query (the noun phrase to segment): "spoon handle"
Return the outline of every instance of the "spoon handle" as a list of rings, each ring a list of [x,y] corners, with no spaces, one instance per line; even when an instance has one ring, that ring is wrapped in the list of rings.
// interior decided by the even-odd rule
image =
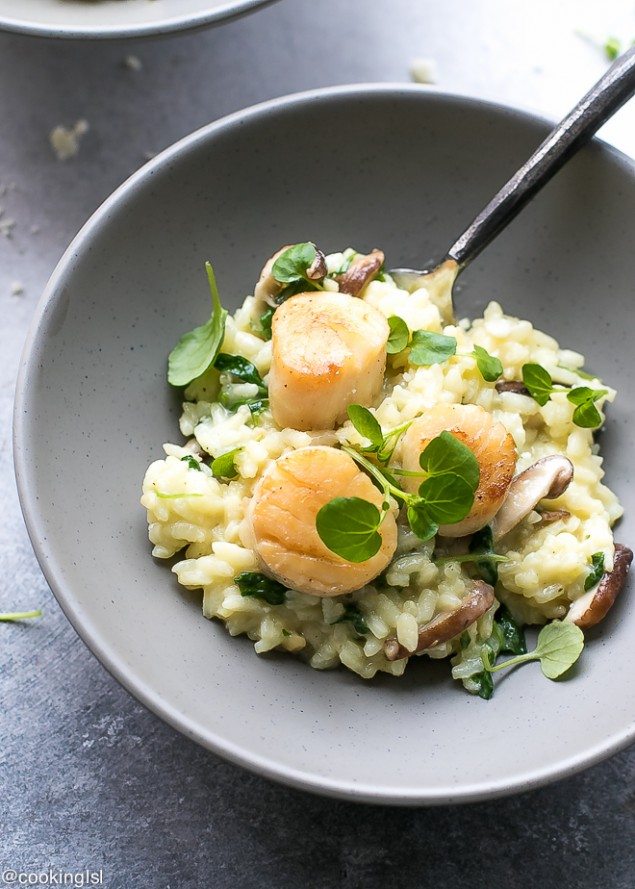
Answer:
[[[491,242],[579,148],[594,135],[601,125],[635,93],[635,46],[614,62],[604,75],[561,122],[557,125],[527,161],[498,192],[448,251],[447,258],[455,260],[462,271]]]

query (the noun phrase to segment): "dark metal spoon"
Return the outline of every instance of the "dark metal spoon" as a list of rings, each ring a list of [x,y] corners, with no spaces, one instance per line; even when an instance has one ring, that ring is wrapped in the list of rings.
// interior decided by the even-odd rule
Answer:
[[[452,314],[452,287],[457,277],[508,224],[555,174],[635,92],[635,46],[614,62],[599,81],[552,131],[526,162],[499,191],[449,249],[441,262],[430,269],[420,270],[401,268],[389,271],[398,286],[411,292],[421,286],[428,288],[448,321]]]

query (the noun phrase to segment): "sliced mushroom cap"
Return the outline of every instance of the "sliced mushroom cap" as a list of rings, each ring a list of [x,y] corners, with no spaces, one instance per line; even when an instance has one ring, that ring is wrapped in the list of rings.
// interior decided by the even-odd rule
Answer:
[[[530,394],[524,383],[522,381],[514,380],[501,380],[496,383],[495,387],[496,391],[500,393],[509,392],[528,396]]]
[[[633,559],[633,551],[621,544],[616,544],[613,571],[604,573],[598,584],[574,602],[571,606],[565,620],[573,623],[582,629],[587,629],[597,624],[605,617],[623,588]]]
[[[536,506],[542,499],[554,499],[562,495],[572,480],[574,471],[571,461],[562,455],[552,455],[541,459],[513,478],[508,490],[505,500],[492,522],[492,531],[494,540],[499,540],[520,523]]]
[[[540,510],[540,520],[539,525],[551,524],[561,520],[565,520],[570,517],[571,513],[567,510],[563,509],[557,509],[553,510]]]
[[[316,256],[312,264],[307,268],[306,275],[309,280],[320,280],[326,276],[328,270],[324,253],[316,248]]]
[[[351,264],[346,272],[336,277],[339,287],[340,292],[347,293],[354,296],[358,296],[365,287],[377,274],[384,264],[385,258],[384,253],[377,249],[373,249],[370,254],[358,256]]]
[[[276,280],[273,276],[272,272],[273,266],[276,261],[291,245],[286,245],[282,247],[268,259],[263,268],[260,275],[259,280],[254,289],[254,297],[259,302],[264,302],[270,305],[276,305],[275,298],[286,285]]]
[[[417,646],[414,652],[410,651],[400,644],[395,637],[388,638],[384,645],[384,651],[386,658],[390,661],[397,660],[428,649],[453,639],[488,611],[495,602],[494,588],[482,581],[475,581],[471,592],[455,610],[437,616],[430,622],[419,629]]]
[[[193,455],[200,458],[206,456],[206,452],[202,448],[196,438],[190,438],[183,446],[184,449]]]

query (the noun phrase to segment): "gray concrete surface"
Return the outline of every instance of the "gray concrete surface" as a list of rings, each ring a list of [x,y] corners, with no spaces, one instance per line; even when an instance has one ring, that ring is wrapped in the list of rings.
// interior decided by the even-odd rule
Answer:
[[[0,610],[42,606],[44,619],[27,626],[0,625],[0,886],[10,884],[8,871],[103,869],[103,885],[110,887],[307,887],[466,886],[633,889],[635,878],[635,750],[627,751],[571,780],[515,798],[456,809],[389,810],[329,801],[280,787],[235,768],[191,744],[140,707],[107,674],[76,637],[51,596],[32,553],[19,510],[11,462],[10,420],[15,374],[27,326],[44,283],[73,234],[110,191],[155,152],[207,121],[259,100],[310,87],[346,82],[405,80],[413,56],[435,58],[440,87],[531,107],[553,117],[561,115],[606,67],[601,52],[575,34],[577,28],[599,37],[635,38],[635,8],[630,0],[536,0],[529,5],[499,0],[283,0],[276,6],[220,29],[154,42],[112,45],[53,44],[0,35],[0,192],[1,222],[16,221],[0,241]],[[57,162],[46,140],[51,126],[86,118],[92,125],[75,160]],[[605,137],[627,153],[635,154],[635,106],[623,110],[605,129]],[[136,72],[122,63],[131,52],[144,63]],[[12,295],[12,282],[24,285],[24,294]]]

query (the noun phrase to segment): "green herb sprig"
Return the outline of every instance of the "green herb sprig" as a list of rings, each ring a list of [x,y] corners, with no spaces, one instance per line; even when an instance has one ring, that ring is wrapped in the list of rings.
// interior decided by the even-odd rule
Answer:
[[[384,433],[378,421],[368,409],[360,405],[352,404],[347,409],[347,413],[350,420],[357,432],[369,441],[369,445],[361,449],[363,453],[376,454],[377,458],[380,463],[388,462],[393,453],[400,436],[406,431],[413,421],[408,421]]]
[[[499,664],[492,663],[491,651],[485,647],[482,658],[485,671],[491,673],[534,660],[540,661],[541,669],[544,675],[550,679],[557,679],[570,669],[578,659],[584,647],[584,636],[580,628],[571,622],[559,621],[553,621],[545,626],[539,633],[536,647],[531,651],[517,655]]]
[[[186,386],[205,372],[214,362],[223,342],[227,312],[221,304],[213,268],[209,261],[205,265],[211,294],[212,310],[209,320],[203,325],[183,335],[168,357],[168,381],[171,385],[179,387]]]
[[[586,386],[570,388],[560,384],[554,384],[552,377],[546,369],[539,364],[529,363],[522,366],[522,373],[523,383],[530,394],[539,405],[545,406],[553,394],[559,392],[566,392],[567,400],[575,406],[573,413],[573,421],[575,425],[584,428],[595,428],[601,425],[603,419],[594,403],[608,394],[608,389],[592,389]]]
[[[493,623],[492,634],[486,644],[488,662],[493,665],[498,655],[506,653],[514,655],[520,655],[525,654],[527,650],[524,632],[521,626],[516,622],[511,614],[505,606],[501,604]],[[486,669],[470,678],[476,686],[476,693],[482,698],[488,700],[492,697],[494,690],[494,685],[491,672]]]
[[[618,37],[612,35],[602,39],[596,37],[581,30],[576,30],[576,34],[602,52],[606,59],[611,62],[618,58],[621,55],[625,48],[624,42]],[[631,40],[631,45],[635,45],[635,40]],[[629,46],[627,41],[626,46]]]
[[[323,281],[326,275],[320,278],[309,277],[308,272],[318,256],[317,246],[310,242],[292,245],[279,256],[273,264],[271,274],[278,283],[285,285],[274,297],[276,305],[267,307],[259,317],[259,327],[255,332],[265,340],[270,340],[272,336],[272,319],[277,307],[290,297],[300,292],[324,290]]]
[[[25,620],[35,619],[41,617],[43,612],[39,609],[21,612],[8,612],[0,613],[0,622],[17,622]]]
[[[458,344],[455,337],[424,330],[417,330],[412,333],[412,338],[405,322],[397,316],[390,316],[388,320],[390,332],[387,348],[389,354],[399,353],[410,345],[409,363],[415,366],[428,366],[443,363],[453,357],[468,357],[473,358],[483,379],[488,382],[495,382],[503,373],[503,366],[499,359],[487,352],[484,347],[476,345],[471,353],[457,353]]]
[[[362,454],[347,445],[342,448],[376,481],[384,497],[381,510],[371,503],[358,497],[338,497],[325,504],[319,511],[316,518],[316,528],[321,540],[329,549],[348,561],[361,562],[373,557],[380,549],[382,540],[379,529],[389,510],[391,496],[405,505],[409,526],[420,539],[427,540],[437,534],[440,524],[453,524],[465,518],[472,507],[480,476],[478,462],[470,449],[451,434],[445,431],[427,444],[419,459],[422,473],[408,473],[423,478],[416,494],[407,493],[399,487],[391,473],[371,462]]]
[[[486,348],[476,345],[471,353],[457,353],[457,341],[454,337],[423,330],[413,332],[409,362],[416,366],[428,366],[444,362],[452,357],[470,357],[475,359],[478,370],[485,381],[494,383],[503,373],[503,366],[499,359],[487,352]]]
[[[310,278],[307,273],[319,254],[316,247],[311,241],[292,245],[277,258],[272,267],[272,276],[280,283],[290,285],[301,284],[303,290],[324,290],[321,279]],[[281,300],[279,295],[277,301],[283,301]]]

